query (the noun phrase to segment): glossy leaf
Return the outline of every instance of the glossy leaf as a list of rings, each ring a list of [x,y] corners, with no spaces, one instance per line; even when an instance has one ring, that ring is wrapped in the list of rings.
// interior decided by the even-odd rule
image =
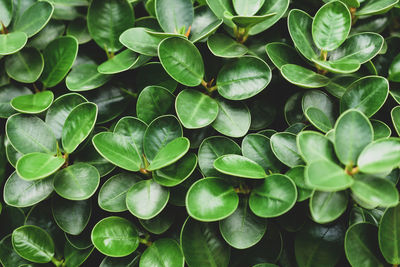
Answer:
[[[68,75],[66,79],[66,84],[67,88],[71,91],[85,91],[95,89],[101,86],[110,80],[110,76],[102,74],[97,71],[97,65],[89,63],[87,64],[82,64],[75,67]]]
[[[96,122],[98,109],[96,104],[92,103],[82,103],[73,108],[68,116],[65,121],[62,132],[62,145],[64,149],[67,153],[72,153],[78,146],[82,142],[86,139],[92,130]]]
[[[393,108],[391,112],[391,116],[394,127],[398,135],[400,136],[400,107],[398,106],[394,108]]]
[[[390,172],[394,168],[400,164],[400,140],[395,138],[390,138],[388,139],[384,139],[378,140],[373,142],[363,149],[358,159],[358,165],[361,171],[367,173],[377,173]]]
[[[330,192],[342,190],[346,189],[353,184],[353,180],[350,175],[346,174],[345,170],[338,165],[332,162],[325,160],[317,160],[312,162],[306,167],[305,174],[305,180],[308,185],[317,190]]]
[[[297,135],[297,146],[300,153],[303,157],[306,162],[310,163],[317,160],[324,160],[334,162],[336,161],[336,158],[333,145],[329,140],[329,139],[322,135],[316,132],[308,131],[303,131]]]
[[[133,185],[142,179],[134,174],[128,173],[120,173],[113,176],[106,181],[102,186],[99,192],[98,197],[98,203],[100,207],[104,210],[111,212],[121,212],[127,210],[126,203],[126,193]]]
[[[178,243],[174,240],[165,238],[166,239],[160,239],[156,241],[149,247],[145,250],[140,258],[139,266],[162,266],[169,267],[176,266],[176,267],[180,266],[184,267],[184,259],[182,250]]]
[[[23,32],[13,32],[11,33],[5,34],[1,34],[0,37],[0,56],[4,55],[8,55],[16,53],[24,47],[26,43],[28,38],[26,34]]]
[[[292,64],[284,64],[281,69],[281,73],[284,78],[290,82],[298,86],[308,88],[318,88],[326,86],[329,82],[329,78],[325,76],[315,73],[315,72],[300,66]]]
[[[32,92],[27,88],[23,86],[19,86],[11,84],[4,86],[0,88],[0,118],[7,118],[17,112],[11,107],[10,102],[13,98],[23,95],[31,94]]]
[[[367,146],[373,139],[373,131],[372,126],[367,117],[362,113],[360,111],[351,109],[343,113],[338,119],[335,126],[335,140],[334,144],[336,153],[339,159],[342,163],[346,165],[351,164],[355,164],[359,155],[366,145]]]
[[[192,185],[186,196],[186,206],[189,215],[197,220],[204,221],[216,221],[221,220],[231,215],[236,209],[239,202],[239,198],[233,187],[231,186],[221,178],[207,178],[205,179],[201,179]]]
[[[264,1],[264,3],[258,12],[260,14],[274,14],[274,15],[255,25],[249,31],[250,35],[255,35],[271,27],[283,16],[284,16],[289,6],[289,1],[287,0],[278,0],[273,2],[269,1]]]
[[[348,35],[350,31],[351,25],[351,15],[347,7],[342,2],[338,1],[332,1],[319,9],[314,18],[312,26],[312,33],[313,39],[318,48],[324,51],[331,51],[337,48],[344,42]],[[331,23],[333,21],[336,23]]]
[[[268,43],[266,46],[266,50],[267,54],[270,59],[278,69],[280,69],[285,65],[289,64],[300,65],[302,64],[302,60],[295,49],[292,47],[284,43],[276,42],[271,42],[273,43]]]
[[[399,211],[399,205],[395,206],[397,207],[390,208],[386,210],[380,222],[378,235],[379,239],[379,246],[382,253],[387,262],[394,264],[399,264],[400,260],[399,255],[400,255],[399,248],[400,236],[398,231],[400,222],[399,217],[400,212]]]
[[[225,155],[218,158],[214,161],[214,167],[219,171],[223,173],[238,177],[248,178],[259,179],[265,178],[267,174],[265,173],[264,169],[260,165],[253,161],[245,157],[238,155],[233,154],[229,155]]]
[[[65,162],[65,159],[61,157],[56,157],[52,155],[38,152],[26,154],[19,159],[16,165],[16,170],[19,176],[24,179],[29,181],[34,180],[41,179],[49,176],[54,173],[59,169],[60,169]],[[40,168],[37,167],[40,166]]]
[[[119,41],[119,36],[127,29],[133,27],[134,23],[134,13],[132,7],[127,0],[119,0],[110,2],[101,0],[94,0],[90,4],[87,15],[87,24],[89,32],[92,37],[99,46],[106,51],[115,52],[121,49],[122,45]]]
[[[54,7],[50,2],[46,1],[37,2],[28,8],[15,23],[13,29],[15,31],[24,32],[29,37],[31,37],[37,33],[47,24],[51,17],[53,13]]]
[[[212,123],[217,117],[219,109],[218,106],[218,102],[213,99],[205,94],[198,91],[194,90],[187,89],[178,94],[175,104],[175,108],[178,116],[184,127],[190,129],[202,128]]]
[[[68,72],[74,62],[77,55],[78,48],[78,44],[77,40],[73,37],[69,36],[63,36],[56,39],[49,44],[43,52],[44,61],[45,63],[43,71],[40,79],[46,87],[52,87],[56,85],[61,82]]]
[[[52,92],[50,91],[44,91],[35,94],[31,94],[19,96],[15,97],[10,103],[13,108],[18,111],[22,113],[34,114],[43,112],[49,108],[53,102],[54,96]]]
[[[96,168],[86,163],[76,163],[65,168],[58,172],[57,173],[54,178],[54,188],[57,193],[64,198],[71,200],[84,200],[90,198],[94,194],[98,187],[100,182],[100,177],[98,172]]]
[[[376,1],[364,1],[366,2],[358,11],[357,9],[356,15],[359,16],[370,15],[379,14],[388,10],[392,7],[398,3],[398,1],[394,0],[380,0]]]
[[[290,167],[294,167],[300,165],[302,165],[303,161],[298,151],[296,143],[296,135],[289,133],[275,133],[271,138],[271,146],[272,150],[275,155],[281,162]]]
[[[1,9],[0,17],[2,17],[2,21],[4,25],[5,26],[7,27],[10,23],[12,19],[13,7],[13,1],[11,0],[3,0],[1,1],[0,2],[0,11]]]
[[[190,145],[190,140],[185,137],[179,137],[168,143],[163,147],[160,150],[153,159],[149,166],[148,165],[147,170],[152,171],[162,168],[174,163],[186,154],[189,149]]]
[[[140,219],[150,219],[154,217],[160,213],[165,207],[168,201],[170,194],[168,189],[161,186],[157,183],[152,180],[145,180],[134,184],[127,193],[126,198],[126,204],[128,209],[132,214]]]
[[[179,37],[172,37],[164,40],[158,45],[158,56],[163,67],[170,76],[183,85],[194,87],[200,84],[204,75],[204,65],[202,57],[200,53],[194,45],[189,41]]]
[[[318,223],[328,223],[334,221],[344,213],[347,207],[348,201],[348,196],[345,191],[329,192],[314,191],[310,201],[310,210],[313,220]]]
[[[212,53],[216,56],[222,57],[225,58],[229,58],[240,57],[246,54],[248,50],[247,47],[242,44],[237,42],[229,37],[223,34],[215,34],[211,36],[210,36],[207,41],[207,45]]]
[[[5,66],[7,74],[15,80],[24,83],[31,83],[36,81],[40,76],[43,70],[44,66],[44,60],[42,55],[37,49],[33,48],[25,48],[18,52],[6,58]]]
[[[159,116],[167,114],[171,110],[173,106],[174,101],[174,97],[166,88],[159,86],[148,86],[143,89],[139,95],[137,101],[136,105],[136,109],[137,117],[147,123],[149,123]]]
[[[258,58],[250,56],[244,56],[240,58],[230,62],[222,67],[217,76],[217,85],[219,94],[226,99],[235,100],[242,100],[247,99],[261,92],[269,83],[271,79],[271,70],[265,62]]]
[[[237,249],[245,249],[250,247],[254,245],[259,242],[264,235],[267,229],[267,221],[254,215],[249,209],[248,204],[248,198],[240,199],[239,205],[235,212],[231,215],[225,219],[219,222],[219,226],[222,236],[228,244]]]
[[[30,225],[26,225],[18,228],[13,231],[12,236],[12,241],[13,247],[18,254],[22,257],[30,261],[37,263],[45,263],[50,262],[54,254],[54,244],[52,239],[48,233],[42,229],[36,226]]]
[[[91,233],[91,239],[94,246],[102,253],[109,256],[114,257],[121,257],[126,256],[130,254],[135,251],[139,244],[138,232],[135,226],[131,222],[126,219],[120,217],[112,216],[103,219],[96,224],[93,229]]]
[[[179,33],[182,28],[186,30],[192,25],[194,14],[193,6],[191,1],[187,0],[155,0],[155,6],[156,16],[159,23],[164,32],[171,33]],[[177,12],[179,9],[179,13]]]

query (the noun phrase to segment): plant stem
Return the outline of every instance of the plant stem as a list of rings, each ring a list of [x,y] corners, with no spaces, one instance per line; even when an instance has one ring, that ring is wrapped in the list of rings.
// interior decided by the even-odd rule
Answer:
[[[146,238],[140,238],[139,241],[140,243],[145,245],[149,247],[150,245],[151,247],[152,243],[149,239],[149,236],[146,236]]]
[[[201,84],[207,91],[209,93],[211,93],[217,89],[217,85],[211,86],[214,80],[213,78],[212,80],[208,82],[204,81],[204,79],[202,79]]]
[[[8,34],[9,32],[5,25],[4,25],[2,21],[0,21],[1,26],[2,26],[1,30],[1,34]]]
[[[35,83],[32,84],[34,89],[35,93],[39,93],[40,91],[37,87]]]
[[[53,257],[51,260],[51,261],[55,266],[60,267],[58,266],[63,266],[64,264],[64,260],[57,260],[57,259]]]
[[[121,87],[120,90],[121,90],[125,93],[131,96],[136,99],[138,95],[138,94],[132,92],[126,89]]]

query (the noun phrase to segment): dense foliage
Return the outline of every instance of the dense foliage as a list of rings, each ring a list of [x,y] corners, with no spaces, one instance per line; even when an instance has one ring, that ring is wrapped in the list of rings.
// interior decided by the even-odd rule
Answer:
[[[400,264],[400,211],[398,185],[400,171],[400,0],[119,0],[0,0],[0,189],[0,262],[5,267],[28,266],[124,266],[159,267],[197,266],[318,267],[340,266],[373,267]]]

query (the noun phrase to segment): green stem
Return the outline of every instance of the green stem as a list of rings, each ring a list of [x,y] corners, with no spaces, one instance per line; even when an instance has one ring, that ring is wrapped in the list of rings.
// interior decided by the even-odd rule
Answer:
[[[210,82],[207,82],[203,79],[202,78],[201,84],[207,91],[209,94],[216,90],[218,88],[217,85],[211,86],[214,80],[213,78]]]
[[[327,59],[328,52],[324,50],[321,50],[320,58],[322,61],[326,61]]]
[[[51,260],[51,261],[55,266],[59,267],[64,265],[64,260],[57,260],[57,259],[53,257]]]
[[[142,244],[143,244],[149,247],[150,245],[151,247],[152,243],[148,238],[150,237],[148,236],[145,238],[139,238],[139,242]]]
[[[126,89],[121,87],[120,90],[121,90],[127,94],[133,97],[133,98],[137,98],[138,96],[138,94],[132,92]]]

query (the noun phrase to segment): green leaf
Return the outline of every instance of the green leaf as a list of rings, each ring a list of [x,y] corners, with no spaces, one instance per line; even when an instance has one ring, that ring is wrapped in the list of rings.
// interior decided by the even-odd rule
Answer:
[[[170,194],[169,189],[161,186],[157,183],[151,179],[149,180],[144,180],[136,183],[131,187],[127,193],[126,198],[126,204],[129,211],[135,216],[140,219],[150,219],[154,217],[160,213],[164,209],[168,202]]]
[[[31,114],[40,113],[46,110],[52,105],[54,97],[54,94],[50,91],[43,91],[38,93],[18,96],[12,99],[10,103],[13,108],[18,112]]]
[[[384,44],[384,40],[382,36],[376,33],[370,32],[355,34],[346,39],[346,41],[339,47],[333,51],[329,55],[329,61],[340,61],[344,60],[349,61],[354,60],[361,64],[363,64],[375,57],[381,50]]]
[[[262,32],[266,30],[275,24],[280,18],[284,16],[289,6],[289,0],[278,0],[274,1],[264,1],[264,3],[260,9],[257,13],[260,14],[276,14],[255,25],[249,30],[249,34],[251,35],[255,35]]]
[[[388,79],[391,81],[396,82],[400,82],[400,54],[398,54],[393,60],[389,68],[389,74]]]
[[[245,157],[238,155],[232,154],[228,154],[217,158],[214,162],[214,167],[219,171],[226,174],[238,177],[246,178],[259,179],[264,179],[267,175],[264,170],[262,166],[251,160]]]
[[[25,11],[21,16],[15,23],[13,29],[14,31],[23,32],[29,37],[31,37],[40,31],[49,21],[53,13],[54,9],[53,5],[46,1],[39,1],[34,4],[27,9]]]
[[[54,173],[59,169],[60,169],[65,162],[65,159],[61,157],[56,157],[52,155],[38,152],[26,154],[19,159],[16,165],[16,170],[19,176],[24,179],[29,181],[30,180],[36,180],[44,178],[49,176]]]
[[[336,164],[330,161],[324,160],[317,160],[312,162],[306,167],[305,172],[305,180],[308,185],[317,190],[330,192],[342,190],[349,188],[353,183],[352,177],[346,174],[345,170]]]
[[[71,91],[86,91],[98,88],[110,80],[112,76],[102,74],[97,71],[97,64],[88,63],[86,64],[82,64],[75,67],[73,69],[66,78],[66,84],[67,88]]]
[[[219,72],[217,78],[217,86],[219,94],[226,99],[235,100],[242,100],[247,99],[259,93],[266,88],[271,80],[271,71],[268,65],[262,60],[256,57],[250,56],[243,56],[225,64]]]
[[[300,66],[292,64],[286,64],[281,67],[281,73],[283,77],[291,83],[301,87],[308,88],[319,88],[328,85],[330,81],[328,77],[322,75],[310,70]]]
[[[200,179],[191,186],[186,195],[186,206],[189,215],[197,220],[204,221],[216,221],[221,220],[231,215],[235,211],[238,206],[239,198],[233,187],[221,178],[208,178],[204,179]]]
[[[241,137],[245,135],[248,131],[250,127],[251,121],[251,115],[249,110],[247,106],[243,102],[235,101],[231,101],[224,99],[220,98],[218,101],[219,107],[219,111],[217,117],[213,122],[211,126],[220,133],[232,137]]]
[[[303,166],[299,166],[292,168],[284,174],[287,176],[296,184],[298,194],[297,201],[298,202],[300,202],[310,198],[311,197],[313,192],[311,187],[306,184],[305,179],[305,167]]]
[[[341,112],[350,109],[356,109],[364,113],[368,117],[370,117],[376,113],[383,105],[385,103],[389,93],[389,83],[385,78],[377,76],[368,76],[360,79],[350,85],[341,98],[340,102],[340,106]]]
[[[51,154],[56,154],[56,140],[53,133],[45,123],[36,116],[20,114],[12,115],[7,121],[6,126],[6,132],[10,142],[15,149],[19,152],[25,154],[35,152],[41,152]]]
[[[147,123],[149,123],[159,116],[167,114],[172,108],[174,103],[175,99],[171,92],[167,89],[163,87],[159,86],[146,86],[140,93],[137,99],[136,106],[136,111],[137,117]]]
[[[191,129],[195,129],[204,127],[212,123],[217,117],[219,109],[218,106],[218,102],[207,95],[195,90],[187,89],[178,94],[176,98],[175,107],[178,117],[182,123],[185,128]]]
[[[138,64],[140,65],[148,60],[148,56],[140,55],[128,49],[126,49],[113,57],[104,62],[97,67],[97,71],[100,73],[105,75],[110,74],[114,74],[123,72],[133,68]]]
[[[65,121],[62,132],[62,143],[64,150],[68,153],[72,153],[78,146],[81,143],[86,139],[93,129],[96,122],[98,109],[96,104],[88,102],[80,104],[73,108],[68,116]]]
[[[53,176],[46,178],[32,181],[28,181],[19,177],[17,173],[13,172],[5,183],[4,188],[3,198],[6,204],[15,207],[27,207],[32,206],[42,201],[48,197],[53,191]]]
[[[218,230],[214,224],[199,222],[189,217],[185,222],[181,230],[180,241],[185,260],[189,266],[216,266],[227,267],[230,259],[230,248],[221,237]]]
[[[294,244],[294,251],[297,263],[299,267],[313,267],[322,266],[335,267],[343,255],[344,226],[340,224],[322,225],[312,223],[308,223],[296,234]]]
[[[127,0],[106,1],[102,0],[93,0],[88,8],[87,19],[87,24],[90,35],[101,48],[107,51],[115,52],[121,49],[122,45],[119,41],[119,36],[126,30],[134,26],[135,17],[132,7]]]
[[[374,15],[383,13],[387,11],[397,4],[399,2],[396,0],[381,0],[373,1],[369,0],[367,1],[363,1],[363,4],[360,9],[358,9],[354,15],[359,16]]]
[[[291,133],[284,132],[282,133],[278,133],[274,134],[271,138],[271,146],[272,150],[275,155],[281,162],[290,167],[294,167],[303,164],[303,161],[298,151],[296,143],[296,135]]]
[[[65,31],[65,25],[63,21],[57,20],[50,20],[44,28],[35,36],[29,41],[29,45],[28,46],[37,48],[39,50],[44,50],[49,43],[55,39],[63,35]],[[31,0],[26,1],[30,3]]]
[[[140,224],[148,231],[151,233],[158,234],[156,235],[161,234],[165,232],[171,227],[175,220],[175,218],[173,214],[176,210],[172,208],[166,208],[159,214],[151,219],[147,220],[145,220],[139,219]]]
[[[377,236],[378,229],[373,225],[369,223],[358,223],[349,227],[346,233],[344,247],[345,247],[346,257],[352,266],[364,266],[368,267],[377,266],[384,266],[384,262],[379,253],[379,250]]]
[[[84,97],[79,94],[75,93],[70,93],[59,96],[51,105],[46,114],[45,122],[51,129],[58,141],[61,139],[63,127],[66,119],[72,110],[78,105],[88,101]]]
[[[400,222],[399,218],[400,214],[400,210],[399,209],[400,205],[396,205],[398,206],[392,208],[388,208],[381,219],[378,233],[380,250],[388,263],[395,264],[400,264],[400,234],[397,230],[400,226]]]
[[[28,38],[26,34],[23,32],[11,32],[13,33],[4,34],[0,34],[0,56],[4,55],[8,55],[16,53],[24,47],[26,43]]]
[[[78,50],[78,44],[77,40],[73,37],[69,36],[63,36],[56,39],[49,43],[43,52],[44,61],[45,63],[43,71],[40,79],[46,87],[53,87],[62,81],[70,69],[76,58]]]
[[[209,7],[212,11],[219,19],[223,19],[225,24],[233,29],[234,25],[231,20],[225,17],[223,13],[228,12],[233,15],[234,11],[231,1],[225,0],[220,0],[216,1],[210,0],[206,0],[206,2]]]
[[[108,179],[102,186],[99,192],[98,197],[98,203],[99,207],[106,211],[113,212],[122,212],[127,210],[126,201],[126,193],[133,185],[142,179],[138,176],[131,173],[127,173],[123,172],[115,175]]]
[[[204,65],[202,57],[196,46],[186,39],[179,37],[172,37],[164,40],[158,45],[158,56],[163,67],[170,76],[181,84],[192,87],[199,85],[203,79],[204,73]]]
[[[302,104],[301,102],[303,112],[305,112],[311,107],[317,108],[318,109],[322,112],[324,113],[324,117],[329,120],[331,124],[335,124],[334,123],[337,117],[336,107],[335,104],[329,96],[321,90],[309,90],[304,93],[304,94],[302,98]]]
[[[393,124],[394,127],[398,135],[400,136],[400,106],[396,106],[398,107],[393,108],[391,112],[391,116]],[[390,137],[390,134],[389,135]]]
[[[22,266],[28,264],[29,262],[18,255],[15,251],[12,246],[12,241],[11,234],[6,236],[0,241],[0,262],[5,266]]]
[[[354,181],[354,183],[351,187],[352,193],[359,199],[365,203],[371,206],[389,207],[396,206],[399,201],[399,194],[394,184],[389,180],[367,175],[359,175]]]
[[[252,16],[256,14],[257,12],[262,6],[264,4],[264,0],[254,0],[250,1],[240,0],[233,0],[233,5],[235,10],[237,14],[245,16]]]
[[[254,215],[249,209],[248,204],[248,198],[241,198],[239,202],[239,206],[234,213],[225,219],[219,222],[219,228],[222,236],[229,245],[237,249],[245,249],[250,247],[258,243],[262,238],[264,236],[267,229],[267,221]]]
[[[347,166],[348,165],[354,165],[357,161],[357,159],[361,152],[368,144],[372,142],[373,138],[373,129],[371,124],[366,116],[358,110],[350,109],[342,114],[338,119],[335,126],[335,138],[334,145],[336,153],[340,161]]]
[[[309,131],[301,131],[297,136],[297,146],[300,153],[303,157],[306,162],[310,163],[317,160],[324,160],[334,162],[336,162],[336,158],[334,150],[333,144],[328,138],[321,134],[317,132]]]
[[[175,116],[169,115],[165,115],[157,118],[150,123],[144,135],[143,145],[144,153],[148,161],[151,162],[159,151],[168,143],[179,137],[183,137],[182,128],[178,120]]]
[[[3,0],[1,1],[0,2],[0,16],[2,19],[2,23],[7,27],[10,23],[12,19],[13,13],[13,1],[11,0]]]
[[[306,109],[304,113],[306,117],[314,127],[315,127],[319,130],[325,133],[329,132],[333,127],[332,123],[330,119],[323,111],[318,108],[312,107],[310,107]]]
[[[314,221],[322,224],[332,222],[338,218],[346,211],[348,202],[348,196],[345,191],[329,192],[314,191],[313,195],[311,196],[310,203],[310,209],[311,215]]]
[[[93,137],[92,142],[95,148],[100,155],[112,163],[124,169],[131,171],[139,171],[141,164],[141,156],[132,144],[129,139],[129,138],[121,134],[104,132],[98,134]]]
[[[196,154],[192,153],[188,153],[180,159],[175,163],[163,168],[159,169],[152,173],[153,179],[162,186],[171,187],[178,185],[185,181],[194,171],[197,165],[197,158]]]
[[[371,143],[363,149],[358,159],[358,165],[361,171],[365,173],[379,173],[390,172],[394,168],[400,165],[400,139],[394,138],[388,138],[375,141]]]
[[[159,43],[170,36],[164,36],[154,35],[150,34],[148,29],[140,27],[134,27],[136,28],[131,28],[125,31],[120,35],[119,40],[124,46],[131,50],[143,55],[152,56],[157,56],[157,51]]]
[[[331,1],[319,9],[314,18],[312,25],[312,33],[313,39],[315,43],[318,48],[324,51],[330,51],[334,50],[340,46],[345,40],[350,32],[351,26],[352,21],[350,12],[346,5],[339,1]]]
[[[285,43],[277,42],[271,42],[273,43],[268,43],[266,46],[266,52],[269,58],[278,69],[281,69],[284,65],[288,64],[301,65],[303,64],[303,61],[294,48],[290,46]]]
[[[0,118],[7,118],[17,112],[11,107],[10,102],[13,98],[23,95],[31,94],[32,92],[27,88],[23,86],[20,86],[12,84],[9,84],[2,87],[0,87]]]
[[[150,165],[145,169],[152,171],[160,169],[174,163],[184,156],[188,152],[190,145],[190,140],[185,137],[179,137],[163,146],[152,160]]]
[[[91,216],[92,210],[92,206],[90,200],[77,201],[67,200],[60,197],[53,197],[52,200],[52,213],[55,221],[60,228],[65,232],[72,235],[79,235],[84,230],[88,223]]]
[[[126,219],[120,217],[112,216],[103,219],[96,224],[93,229],[91,233],[91,239],[94,246],[102,253],[108,256],[113,257],[123,257],[128,255],[135,251],[139,244],[139,239],[138,232],[136,228],[131,222]]]
[[[36,81],[40,76],[43,70],[44,66],[44,60],[42,54],[35,48],[25,48],[20,51],[6,58],[5,64],[5,68],[8,76],[17,81],[24,83],[32,83]]]
[[[208,38],[207,43],[207,45],[211,52],[216,56],[226,58],[231,58],[240,57],[246,54],[248,51],[247,47],[242,44],[237,42],[231,38],[224,34],[220,34],[219,33],[212,35]]]
[[[226,16],[230,18],[235,25],[240,28],[243,28],[248,29],[253,27],[258,24],[263,22],[268,19],[274,16],[276,14],[274,13],[269,13],[269,14],[250,16],[232,16],[227,14]]]
[[[333,72],[334,73],[338,73],[345,74],[352,73],[356,71],[360,68],[360,64],[357,60],[351,59],[346,59],[334,61],[325,61],[318,59],[313,59],[311,60],[315,63],[321,68],[327,71]]]
[[[140,258],[139,267],[154,266],[174,266],[178,267],[180,266],[184,267],[184,258],[183,253],[180,246],[174,239],[165,238],[163,239],[159,239],[150,246],[145,250]]]
[[[217,18],[208,6],[204,5],[205,6],[199,6],[195,8],[194,13],[194,17],[190,34],[189,38],[193,43],[204,40],[215,32],[218,28],[223,22],[223,20]]]
[[[155,0],[155,6],[156,16],[159,23],[164,32],[171,33],[180,33],[182,27],[186,32],[192,24],[194,16],[193,3],[189,0]]]
[[[252,160],[257,163],[264,168],[265,172],[269,172],[270,171],[275,172],[279,172],[280,168],[282,167],[281,164],[272,151],[269,138],[260,134],[248,134],[242,141],[242,154],[247,158]]]
[[[391,131],[390,127],[383,122],[378,120],[372,119],[370,121],[373,128],[374,134],[374,141],[380,139],[385,138],[389,138],[391,135]]]
[[[50,262],[55,252],[54,244],[52,239],[48,233],[41,228],[36,226],[30,225],[26,225],[18,228],[13,231],[12,236],[12,244],[15,251],[22,257],[30,261],[37,263],[45,263]]]
[[[70,243],[66,242],[64,248],[64,254],[65,260],[64,262],[66,266],[81,266],[87,259],[90,256],[94,249],[94,247],[92,246],[88,248],[84,249],[78,249],[72,246]]]
[[[284,175],[280,174],[273,174],[265,178],[263,182],[255,187],[252,191],[250,195],[249,201],[249,205],[252,212],[256,215],[260,217],[266,218],[277,217],[289,211],[293,207],[296,202],[297,198],[297,193],[296,186],[292,180],[288,177]]]
[[[289,12],[288,19],[288,27],[290,36],[293,41],[295,46],[303,56],[309,60],[313,59],[318,57],[319,50],[315,45],[313,40],[312,31],[312,27],[313,21],[312,17],[303,11],[298,9],[293,9]]]
[[[62,197],[71,200],[82,200],[89,199],[96,191],[99,185],[100,181],[100,176],[96,168],[86,163],[77,163],[67,167],[56,173],[54,180],[54,188],[57,193]]]
[[[239,146],[232,140],[226,137],[222,136],[212,136],[204,139],[199,148],[198,155],[199,165],[200,169],[205,176],[210,177],[217,177],[221,174],[214,167],[214,161],[219,157],[228,154],[241,154],[241,150]]]
[[[92,40],[92,38],[89,33],[86,20],[83,18],[77,18],[69,23],[66,31],[67,35],[73,36],[77,39],[79,44],[84,44]]]

